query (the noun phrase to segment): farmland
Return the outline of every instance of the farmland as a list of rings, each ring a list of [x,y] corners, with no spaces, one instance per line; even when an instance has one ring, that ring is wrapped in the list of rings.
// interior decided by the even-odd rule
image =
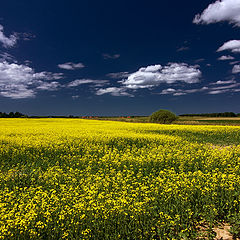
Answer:
[[[202,236],[208,239],[214,239],[212,228],[224,222],[232,226],[232,235],[239,238],[240,220],[240,126],[186,125],[165,125],[145,123],[135,123],[111,121],[72,119],[0,119],[0,185],[0,239],[133,239],[197,239]]]
[[[240,118],[238,117],[198,117],[180,116],[174,123],[174,124],[187,125],[215,125],[236,126],[240,126]],[[100,118],[96,117],[96,119],[105,120],[115,121],[128,122],[145,123],[149,122],[149,117],[145,116],[140,116],[142,117],[104,117]]]

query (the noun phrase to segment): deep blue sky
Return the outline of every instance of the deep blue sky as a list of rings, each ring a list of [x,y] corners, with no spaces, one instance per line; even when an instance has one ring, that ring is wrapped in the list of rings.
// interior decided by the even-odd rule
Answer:
[[[0,23],[2,27],[0,41],[0,111],[18,111],[31,115],[147,115],[154,111],[162,108],[171,110],[178,114],[185,113],[218,112],[231,111],[240,112],[239,67],[240,54],[233,47],[217,52],[220,47],[229,40],[240,40],[240,28],[237,21],[232,20],[234,13],[229,13],[230,17],[221,19],[212,23],[208,20],[202,24],[192,23],[196,14],[201,14],[213,1],[204,0],[200,1],[178,0],[167,1],[151,0],[146,1],[124,0],[107,1],[89,0],[84,1],[70,0],[26,1],[9,0],[1,2],[0,15]],[[235,59],[223,60],[217,60],[222,56],[230,57]],[[240,1],[236,0],[236,8],[240,6]],[[232,0],[224,0],[227,4]],[[237,71],[233,71],[234,66]]]

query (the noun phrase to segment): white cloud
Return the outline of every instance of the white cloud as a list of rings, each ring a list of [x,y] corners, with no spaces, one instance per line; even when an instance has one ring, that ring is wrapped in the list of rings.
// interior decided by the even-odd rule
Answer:
[[[13,47],[17,42],[17,40],[18,38],[16,33],[13,34],[8,37],[4,35],[3,31],[4,29],[2,25],[0,25],[0,41],[3,45],[3,47],[8,48]]]
[[[14,47],[19,39],[26,40],[30,40],[35,37],[33,34],[27,33],[17,33],[15,32],[8,37],[4,34],[4,28],[0,23],[0,41],[2,44],[4,48],[9,48]]]
[[[205,61],[205,59],[203,58],[198,58],[200,59],[196,59],[195,62],[195,63],[199,63]]]
[[[62,79],[64,75],[62,74],[64,73],[55,73],[44,71],[43,72],[37,73],[36,72],[34,76],[36,80],[37,79],[52,80],[57,80]],[[23,64],[22,66],[24,66]]]
[[[189,47],[184,46],[179,48],[178,47],[177,52],[186,51],[190,49]]]
[[[29,87],[23,84],[5,84],[0,83],[0,96],[6,97],[14,99],[16,99],[31,98],[35,96],[35,91],[31,89],[27,88]]]
[[[159,94],[163,95],[167,95],[172,94],[174,96],[179,96],[188,94],[192,93],[203,92],[209,89],[208,87],[201,87],[203,88],[195,89],[186,89],[188,90],[182,89],[174,89],[170,88],[162,90],[163,91]]]
[[[129,73],[127,72],[119,72],[115,73],[110,73],[105,76],[115,79],[121,79],[125,78],[129,76]]]
[[[46,81],[59,79],[63,77],[61,73],[54,73],[43,71],[45,72],[35,72],[34,69],[28,66],[20,64],[12,63],[6,62],[8,61],[4,61],[0,63],[0,95],[6,97],[16,99],[34,97],[37,89],[48,90],[46,86],[50,86],[48,87],[51,88],[55,85],[56,88],[56,84],[54,81],[53,83],[49,82],[48,84],[43,81]]]
[[[177,92],[172,95],[177,96],[179,96],[186,95],[186,93],[182,92]]]
[[[31,62],[33,61],[27,60],[26,60],[25,59],[24,64],[28,66],[33,63]]]
[[[83,84],[92,84],[100,86],[101,85],[107,84],[110,81],[106,80],[100,80],[84,79],[77,79],[67,84],[68,87],[75,87],[79,86]]]
[[[0,61],[8,60],[13,61],[15,61],[15,58],[10,54],[6,52],[2,52],[1,54],[0,52]]]
[[[233,74],[240,73],[240,65],[234,65],[232,71]]]
[[[51,82],[46,82],[40,81],[38,82],[40,85],[36,87],[37,89],[51,91],[55,91],[61,86],[60,83],[55,81]]]
[[[78,95],[73,95],[72,98],[72,99],[76,100],[74,99],[77,99],[81,97]]]
[[[240,89],[233,89],[232,92],[240,92]]]
[[[58,65],[59,68],[67,70],[71,70],[80,69],[85,67],[82,63],[78,63],[68,62],[67,63],[59,64]]]
[[[170,63],[165,66],[158,64],[140,68],[137,72],[130,74],[126,72],[116,73],[116,75],[113,73],[112,77],[116,77],[123,76],[127,75],[125,79],[118,82],[123,85],[120,87],[114,87],[102,88],[98,89],[96,93],[97,95],[110,94],[113,96],[134,96],[126,91],[129,89],[136,89],[149,88],[156,87],[163,83],[167,84],[171,84],[176,82],[195,83],[199,82],[201,75],[201,71],[199,70],[197,65],[193,66],[189,66],[188,64],[184,63]],[[168,94],[169,91],[175,95],[182,95],[186,93],[177,92],[173,89],[170,88],[166,90],[161,94]]]
[[[96,91],[96,95],[111,94],[109,95],[116,96],[126,96],[133,97],[133,95],[127,92],[126,93],[126,89],[121,87],[111,87],[107,88],[103,89],[104,88],[99,89]]]
[[[26,41],[28,41],[36,37],[36,36],[30,33],[15,33],[17,37],[18,38],[22,39]]]
[[[232,89],[240,86],[240,83],[233,83],[233,84],[225,86],[220,86],[212,88],[214,90],[219,90],[228,89]]]
[[[165,95],[169,94],[173,94],[177,92],[178,91],[172,88],[168,88],[168,89],[161,90],[163,91],[159,94]]]
[[[218,60],[223,61],[227,60],[231,60],[235,59],[235,58],[229,55],[227,56],[224,55],[220,57],[219,56]]]
[[[212,88],[210,88],[208,94],[213,95],[225,93],[229,93],[230,91],[230,93],[239,92],[239,89],[237,89],[240,85],[239,83],[235,83],[230,85],[218,87]]]
[[[121,83],[127,88],[133,89],[148,88],[155,87],[163,83],[171,84],[176,82],[195,83],[200,82],[201,72],[196,66],[190,66],[185,63],[169,63],[167,66],[155,65],[140,68],[137,72],[130,74],[127,79],[122,80]]]
[[[240,61],[234,61],[229,63],[230,65],[234,65],[238,63],[240,63]]]
[[[107,59],[116,59],[120,57],[120,54],[111,54],[113,55],[105,53],[101,55],[104,57],[102,58]]]
[[[240,53],[240,40],[231,40],[229,41],[224,43],[217,51],[218,52],[228,50],[234,53]]]
[[[225,86],[221,86],[208,89],[211,90],[207,93],[210,94],[218,94],[230,92],[239,92],[238,86],[239,88],[240,84],[240,83],[236,83],[229,85]]]
[[[217,0],[216,2],[209,5],[202,13],[203,14],[197,14],[194,19],[192,23],[199,24],[207,24],[220,22],[224,21],[228,21],[230,23],[235,25],[236,26],[240,27],[240,0]]]
[[[212,90],[214,91],[209,91],[208,94],[213,95],[224,93],[229,92],[229,90]]]
[[[159,94],[163,95],[167,95],[172,94],[173,96],[177,96],[186,95],[187,93],[185,91],[181,90],[178,89],[178,90],[170,88],[166,89],[162,90],[163,91]]]
[[[170,88],[162,90],[160,94],[163,95],[169,95],[178,96],[195,93],[202,92],[208,94],[217,94],[229,92],[238,92],[238,89],[237,89],[240,85],[240,83],[233,82],[235,83],[233,84],[227,85],[225,86],[207,87],[206,86],[201,88],[193,89],[176,89]],[[230,83],[230,81],[226,81],[223,83],[222,83],[223,81],[218,81],[221,82],[220,84]],[[216,84],[215,82],[214,84]]]
[[[222,85],[235,83],[237,82],[233,79],[231,80],[224,81],[220,80],[214,83],[209,84],[211,85]]]

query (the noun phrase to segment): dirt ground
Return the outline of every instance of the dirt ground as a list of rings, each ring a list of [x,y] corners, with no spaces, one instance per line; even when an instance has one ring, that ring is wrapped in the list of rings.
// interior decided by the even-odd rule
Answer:
[[[231,226],[225,223],[223,224],[220,223],[219,225],[213,228],[213,230],[216,234],[216,238],[215,236],[214,240],[240,240],[239,238],[235,239],[234,239],[232,235],[229,231],[231,227]],[[198,240],[205,240],[210,239],[207,236],[207,231],[208,227],[203,225],[198,227],[200,233],[202,237],[199,237]]]
[[[217,234],[215,240],[233,240],[233,237],[229,231],[231,227],[232,226],[230,226],[226,224],[221,225],[223,226],[216,227],[213,229],[216,233]],[[235,239],[238,240],[239,240],[239,238]]]
[[[217,227],[219,228],[214,228],[214,230],[217,234],[216,238],[214,239],[217,240],[221,240],[219,239],[226,240],[233,240],[233,238],[229,231],[230,230],[230,226],[226,225],[222,226],[221,228]]]

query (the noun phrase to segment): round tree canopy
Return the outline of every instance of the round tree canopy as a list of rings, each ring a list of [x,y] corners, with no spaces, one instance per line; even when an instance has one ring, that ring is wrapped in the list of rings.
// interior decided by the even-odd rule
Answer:
[[[167,110],[159,110],[159,111],[152,113],[152,115],[150,117],[150,122],[156,123],[160,123],[165,124],[171,123],[176,120],[177,120],[177,116],[173,113]]]

